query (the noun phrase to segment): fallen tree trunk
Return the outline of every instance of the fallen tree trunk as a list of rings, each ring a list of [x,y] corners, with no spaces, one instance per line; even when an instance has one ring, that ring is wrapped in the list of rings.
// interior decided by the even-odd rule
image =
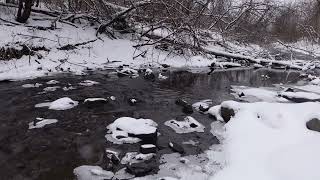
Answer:
[[[289,69],[303,70],[301,69],[304,69],[300,66],[284,61],[279,61],[268,59],[259,59],[249,56],[220,51],[219,50],[209,49],[204,47],[192,45],[193,44],[184,43],[176,41],[175,40],[148,33],[144,35],[146,36],[146,37],[153,40],[155,42],[149,42],[144,44],[140,44],[133,46],[136,48],[144,46],[154,45],[156,43],[165,43],[169,44],[173,46],[178,46],[182,48],[189,49],[196,52],[213,55],[215,56],[224,57],[229,59],[238,60],[245,60],[251,63],[252,64],[271,65],[275,65],[280,66],[278,65],[284,66]]]

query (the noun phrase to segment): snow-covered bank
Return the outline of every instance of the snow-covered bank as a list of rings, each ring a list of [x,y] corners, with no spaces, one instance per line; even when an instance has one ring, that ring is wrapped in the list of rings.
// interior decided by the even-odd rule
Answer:
[[[320,156],[318,153],[320,146],[317,142],[320,140],[320,133],[307,129],[306,123],[312,119],[320,117],[319,109],[320,105],[319,103],[286,104],[261,102],[255,103],[239,103],[232,101],[222,103],[222,105],[215,108],[225,107],[230,108],[235,110],[235,115],[226,125],[226,131],[224,145],[224,150],[226,153],[227,166],[221,171],[212,177],[211,180],[228,180],[242,178],[240,179],[253,180],[259,179],[268,180],[281,180],[285,179],[296,180],[306,179],[311,180],[315,180],[320,178],[317,168],[320,164]],[[219,111],[216,111],[216,116],[220,116]]]
[[[68,72],[78,74],[84,74],[89,70],[99,70],[115,68],[121,65],[127,65],[133,68],[138,69],[142,67],[160,67],[164,64],[174,68],[179,68],[183,67],[192,68],[201,68],[211,66],[213,62],[215,68],[220,68],[239,67],[243,65],[248,65],[246,61],[261,64],[283,68],[289,67],[297,69],[308,69],[318,67],[319,63],[315,62],[293,61],[276,61],[272,59],[263,59],[262,55],[265,49],[257,45],[251,44],[246,45],[233,42],[225,42],[224,47],[216,43],[210,44],[203,50],[213,52],[205,56],[196,55],[186,51],[183,55],[168,51],[160,50],[154,46],[149,46],[137,48],[133,47],[139,43],[136,36],[132,34],[116,34],[117,39],[110,39],[107,35],[102,35],[97,39],[95,28],[82,24],[76,24],[77,28],[68,24],[57,22],[57,29],[53,30],[41,30],[23,25],[13,25],[0,21],[0,48],[11,48],[23,51],[24,47],[33,51],[32,55],[25,53],[18,57],[14,57],[4,61],[0,61],[0,80],[9,79],[15,80],[24,79],[28,79],[63,72]],[[50,27],[52,21],[43,18],[50,18],[39,14],[33,13],[27,25],[32,26],[37,26]],[[8,16],[8,13],[0,12],[0,17],[10,21],[14,21],[14,16]],[[69,45],[73,48],[61,48]],[[217,42],[219,42],[221,37],[217,36]],[[81,45],[73,46],[80,43]],[[240,62],[235,59],[242,60]],[[227,56],[227,58],[220,56]]]

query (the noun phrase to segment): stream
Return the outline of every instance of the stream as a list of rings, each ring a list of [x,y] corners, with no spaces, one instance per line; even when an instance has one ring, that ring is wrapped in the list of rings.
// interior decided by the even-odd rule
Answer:
[[[236,69],[217,71],[209,75],[203,72],[192,72],[181,70],[169,71],[162,73],[169,78],[161,81],[157,78],[153,81],[145,79],[141,76],[134,78],[118,76],[109,72],[95,72],[85,76],[80,76],[65,74],[22,81],[0,83],[0,169],[1,179],[24,179],[66,180],[74,179],[73,169],[81,165],[98,165],[103,166],[101,159],[105,148],[113,148],[124,152],[139,151],[139,144],[114,144],[106,140],[106,127],[116,119],[124,116],[151,119],[158,123],[158,142],[163,144],[163,148],[158,151],[157,158],[164,154],[171,154],[172,150],[165,146],[169,141],[173,141],[183,146],[187,156],[201,153],[208,149],[211,145],[219,143],[219,140],[210,133],[210,125],[215,119],[195,111],[190,115],[206,127],[204,133],[177,134],[163,123],[166,121],[186,116],[181,107],[175,104],[176,99],[183,99],[192,104],[205,99],[211,99],[215,105],[227,100],[234,100],[230,89],[230,85],[238,85],[256,87],[268,87],[274,84],[296,84],[299,80],[300,72],[249,68],[247,69]],[[63,97],[67,97],[80,102],[78,106],[72,109],[61,111],[48,110],[47,108],[35,108],[36,104],[48,101],[52,101]],[[38,117],[58,120],[58,122],[39,129],[28,129],[28,124]],[[116,97],[116,101],[110,101],[106,104],[90,107],[81,103],[87,98],[103,98],[112,96]],[[96,81],[100,83],[89,87],[77,84],[85,80]],[[41,93],[46,86],[61,86],[56,91]],[[23,88],[21,85],[39,83],[44,85],[37,88]],[[190,140],[200,142],[197,146],[182,143]],[[49,85],[45,82],[53,79],[60,82],[55,85]],[[65,91],[61,88],[70,85],[76,89]],[[137,103],[133,105],[128,102],[130,98],[136,99]],[[116,170],[122,167],[116,167]]]

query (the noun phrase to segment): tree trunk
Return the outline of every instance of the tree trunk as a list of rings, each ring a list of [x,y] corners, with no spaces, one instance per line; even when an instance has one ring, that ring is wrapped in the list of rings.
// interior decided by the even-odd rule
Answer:
[[[31,14],[32,0],[19,0],[19,6],[17,14],[17,21],[21,23],[25,23],[27,21]]]

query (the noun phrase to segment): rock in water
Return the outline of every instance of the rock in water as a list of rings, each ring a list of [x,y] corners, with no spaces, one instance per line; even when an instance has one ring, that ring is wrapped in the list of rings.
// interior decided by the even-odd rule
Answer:
[[[87,98],[89,99],[85,99],[84,102],[85,105],[90,108],[99,107],[100,107],[107,103],[108,101],[107,99],[103,98]]]
[[[183,107],[182,111],[186,114],[192,114],[193,112],[192,104],[191,106],[190,104],[188,105],[184,107]]]
[[[310,120],[306,123],[306,127],[310,130],[320,132],[320,120],[316,118]]]
[[[131,174],[135,175],[136,177],[140,177],[148,175],[152,171],[157,169],[155,164],[154,163],[142,162],[144,163],[140,163],[128,164],[126,167],[126,171]]]
[[[155,76],[156,77],[152,70],[148,68],[149,69],[146,69],[144,74],[144,78],[148,80],[155,80]]]
[[[169,144],[169,146],[172,150],[181,154],[184,154],[185,152],[184,148],[178,144],[174,142],[170,141]]]
[[[232,117],[236,114],[235,113],[233,109],[225,107],[221,107],[220,112],[222,119],[223,117],[224,122],[225,122],[227,123],[231,118]]]
[[[186,101],[182,99],[177,99],[175,103],[178,105],[183,107],[182,111],[187,114],[191,114],[193,113],[193,109],[191,104],[190,104]]]
[[[199,111],[204,112],[208,111],[210,107],[209,106],[205,106],[201,105],[199,107]]]
[[[158,131],[157,130],[153,133],[146,134],[148,133],[134,134],[128,133],[129,137],[132,137],[141,139],[141,142],[144,144],[156,144],[157,140],[157,135]]]
[[[244,97],[246,95],[242,92],[237,95],[240,97]]]
[[[138,102],[137,99],[133,98],[129,98],[128,101],[129,105],[133,106]]]
[[[290,88],[287,88],[283,91],[286,92],[294,92],[294,89],[289,87]]]
[[[146,154],[155,153],[157,152],[157,147],[155,145],[151,144],[144,144],[140,146],[140,151],[142,154]]]

